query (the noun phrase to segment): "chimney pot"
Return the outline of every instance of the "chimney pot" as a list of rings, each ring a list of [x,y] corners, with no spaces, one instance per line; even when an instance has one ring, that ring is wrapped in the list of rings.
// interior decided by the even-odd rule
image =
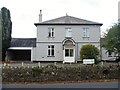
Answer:
[[[42,14],[42,10],[40,10],[40,14]]]
[[[42,21],[42,10],[40,10],[39,19],[40,24]]]

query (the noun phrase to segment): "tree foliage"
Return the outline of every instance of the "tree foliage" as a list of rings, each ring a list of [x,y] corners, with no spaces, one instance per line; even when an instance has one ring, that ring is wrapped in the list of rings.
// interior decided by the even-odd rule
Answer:
[[[2,18],[2,23],[1,21],[2,25],[1,23],[2,27],[2,60],[5,60],[6,52],[7,49],[10,45],[11,38],[12,28],[12,23],[11,19],[10,12],[7,8],[3,7],[1,10]]]
[[[107,34],[105,34],[105,36],[102,42],[102,47],[105,47],[108,52],[110,53],[114,52],[114,53],[119,55],[120,57],[120,25],[118,24],[113,25],[110,29],[109,29]]]
[[[2,15],[0,11],[0,60],[2,60],[2,42],[1,44],[2,40],[2,24],[1,26],[2,19]]]
[[[83,45],[80,51],[80,56],[81,60],[86,59],[95,59],[95,63],[98,63],[99,52],[98,48],[93,45]]]

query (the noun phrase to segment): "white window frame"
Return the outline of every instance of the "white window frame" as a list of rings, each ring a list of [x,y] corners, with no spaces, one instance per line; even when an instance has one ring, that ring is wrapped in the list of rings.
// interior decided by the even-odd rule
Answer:
[[[72,37],[72,28],[68,27],[66,29],[65,27],[66,35],[66,39],[67,37],[70,38]]]
[[[83,30],[83,38],[89,38],[89,28],[88,27],[84,27]]]
[[[48,45],[48,57],[54,57],[55,53],[55,46],[53,45]]]
[[[55,29],[53,27],[49,27],[48,30],[48,37],[55,37]]]
[[[74,57],[74,49],[72,48],[66,48],[65,51],[65,57]],[[66,55],[66,50],[68,50],[68,55]],[[72,51],[72,52],[71,53],[71,51]]]

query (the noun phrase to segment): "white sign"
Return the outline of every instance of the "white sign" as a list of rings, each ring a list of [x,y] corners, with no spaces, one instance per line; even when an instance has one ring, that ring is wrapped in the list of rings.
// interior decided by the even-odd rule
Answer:
[[[94,59],[83,59],[83,64],[94,64]]]

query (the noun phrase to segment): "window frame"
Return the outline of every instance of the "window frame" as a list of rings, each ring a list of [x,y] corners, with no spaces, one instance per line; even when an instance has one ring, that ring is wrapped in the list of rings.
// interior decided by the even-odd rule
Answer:
[[[90,35],[89,31],[89,27],[83,27],[83,36],[82,34],[83,38],[89,38],[90,36],[88,35]]]
[[[48,57],[54,57],[55,55],[55,45],[48,45],[47,54]]]
[[[72,28],[70,27],[66,27],[65,30],[65,37],[68,38],[72,38]]]
[[[74,57],[74,49],[70,48],[66,48],[65,51],[65,57]],[[67,49],[67,54],[66,52]],[[71,51],[72,51],[72,52],[71,53]]]
[[[53,27],[49,27],[48,30],[48,37],[50,38],[54,38],[55,36],[55,29]]]

